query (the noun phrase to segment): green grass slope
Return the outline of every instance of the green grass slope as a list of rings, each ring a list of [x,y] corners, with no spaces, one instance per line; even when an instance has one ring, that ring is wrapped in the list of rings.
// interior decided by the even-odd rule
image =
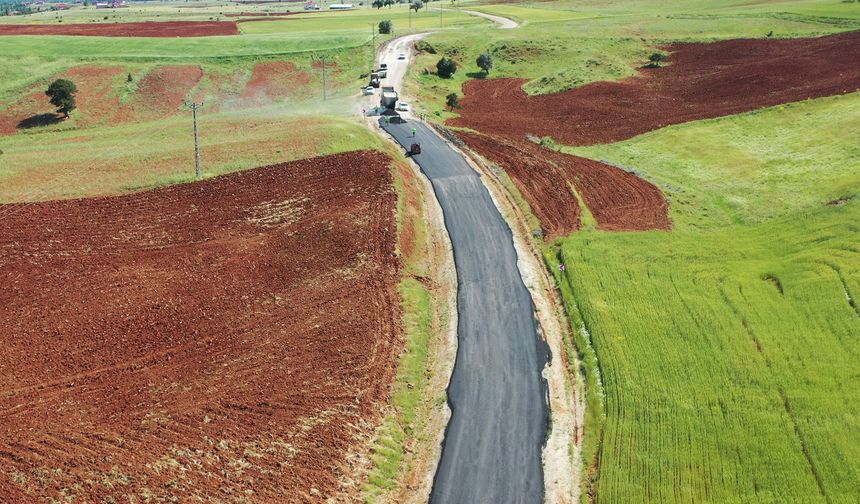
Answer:
[[[546,249],[547,260],[557,273],[567,308],[576,324],[589,382],[589,423],[586,434],[586,492],[601,502],[855,502],[860,492],[860,356],[860,313],[856,304],[860,289],[860,153],[856,147],[858,94],[771,108],[751,113],[665,128],[618,144],[571,150],[633,168],[665,189],[671,199],[672,231],[636,233],[579,232]],[[557,261],[565,262],[566,273],[558,274]]]

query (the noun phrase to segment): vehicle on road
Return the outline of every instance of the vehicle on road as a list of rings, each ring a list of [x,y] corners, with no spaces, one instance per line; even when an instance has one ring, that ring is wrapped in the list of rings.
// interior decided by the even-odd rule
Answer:
[[[381,63],[379,69],[380,71],[384,71],[388,69],[388,67],[387,63]]]
[[[366,86],[368,87],[364,87],[362,91],[364,96],[373,95],[374,93],[374,87],[372,86]]]
[[[421,147],[419,143],[412,143],[410,147],[409,154],[415,156],[413,155],[417,155],[421,153]]]
[[[383,79],[387,77],[387,70],[380,70],[376,73],[378,74],[380,79]]]
[[[408,112],[410,109],[408,102],[401,101],[397,104],[396,109],[397,111],[406,112]]]
[[[398,56],[398,60],[405,60],[406,58],[406,54],[404,53],[400,53]]]
[[[381,106],[387,109],[394,109],[397,103],[398,98],[398,94],[392,86],[383,86],[382,89],[380,103]]]
[[[380,78],[378,73],[374,72],[375,73],[371,73],[370,80],[370,86],[376,88],[380,86]]]

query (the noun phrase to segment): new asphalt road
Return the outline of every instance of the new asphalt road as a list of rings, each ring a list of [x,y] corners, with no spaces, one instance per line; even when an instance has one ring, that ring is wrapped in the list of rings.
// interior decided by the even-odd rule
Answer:
[[[540,373],[548,360],[548,348],[539,337],[532,301],[519,273],[511,230],[500,214],[478,175],[461,156],[433,130],[420,121],[410,121],[404,124],[381,124],[405,148],[414,142],[420,143],[423,153],[413,157],[430,181],[443,211],[445,223],[452,242],[458,281],[458,352],[448,391],[452,414],[447,430],[430,500],[438,504],[513,503],[542,503],[544,484],[540,454],[548,426],[547,386]],[[412,127],[418,131],[412,138]]]

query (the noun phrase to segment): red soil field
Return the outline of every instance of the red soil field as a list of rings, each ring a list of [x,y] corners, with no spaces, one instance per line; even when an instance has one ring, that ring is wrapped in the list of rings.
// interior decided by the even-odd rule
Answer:
[[[349,501],[351,464],[381,415],[401,347],[397,286],[395,196],[389,158],[377,152],[357,152],[282,164],[124,196],[0,206],[0,278],[0,328],[0,498],[2,502],[66,501],[85,502],[145,502],[318,502],[330,497]]]
[[[250,12],[228,13],[223,15],[226,17],[262,17],[264,18],[268,16],[286,16],[290,15],[299,14],[300,11],[295,12],[285,11],[279,12]]]
[[[311,81],[310,73],[297,70],[294,64],[282,61],[261,62],[255,65],[251,76],[240,96],[243,101],[250,101],[260,105],[301,94],[306,91],[306,87]]]
[[[203,72],[200,66],[193,65],[173,65],[158,67],[147,73],[140,81],[133,99],[129,104],[122,107],[116,116],[114,122],[119,123],[135,119],[142,120],[171,116],[179,110],[190,93],[203,77]]]
[[[77,124],[82,127],[96,124],[115,113],[115,109],[118,105],[118,98],[113,92],[112,86],[123,72],[123,68],[92,65],[84,65],[72,68],[53,77],[71,79],[77,86],[76,100],[80,115]],[[26,95],[7,109],[0,112],[0,135],[10,135],[19,130],[59,121],[61,116],[54,113],[55,107],[50,104],[44,92],[48,84],[44,85]]]
[[[449,120],[449,124],[470,128],[488,136],[462,134],[466,142],[485,157],[505,168],[527,200],[550,238],[561,236],[580,227],[580,207],[565,186],[572,183],[602,230],[666,229],[670,226],[666,201],[656,187],[630,173],[605,164],[540,148],[528,140],[527,136],[550,137],[570,146],[620,141],[667,125],[743,112],[782,103],[860,90],[860,31],[810,39],[774,40],[733,40],[704,44],[674,44],[664,48],[672,53],[667,67],[642,70],[641,75],[617,82],[599,82],[557,94],[529,97],[522,90],[523,79],[472,80],[465,84],[460,117]]]
[[[527,141],[520,141],[469,133],[458,133],[468,146],[505,169],[527,201],[541,223],[546,239],[550,240],[564,236],[578,229],[581,224],[581,209],[571,187],[581,196],[601,230],[627,231],[669,228],[668,207],[660,190],[652,184],[630,173],[599,162],[546,149]]]
[[[239,31],[236,23],[232,21],[166,21],[160,22],[105,23],[50,25],[31,24],[27,25],[0,25],[0,36],[13,35],[56,35],[79,36],[130,37],[150,37],[154,38],[171,37],[192,37],[238,35]]]
[[[473,128],[482,132],[522,138],[528,134],[551,137],[567,145],[586,145],[619,141],[668,125],[738,113],[789,102],[857,91],[860,87],[860,30],[843,34],[807,39],[772,40],[732,40],[703,44],[675,44],[665,47],[671,54],[669,59],[670,65],[659,69],[643,69],[641,75],[616,82],[599,82],[557,94],[529,97],[521,89],[523,79],[472,80],[464,84],[461,117],[450,121],[453,125]]]

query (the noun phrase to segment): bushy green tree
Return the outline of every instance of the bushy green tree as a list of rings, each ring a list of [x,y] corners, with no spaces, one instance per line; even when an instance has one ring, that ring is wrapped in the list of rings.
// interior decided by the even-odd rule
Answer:
[[[383,1],[381,0],[373,0],[372,4],[372,7],[379,9],[383,7],[384,5]]]
[[[449,93],[446,98],[446,104],[450,110],[460,107],[459,100],[459,96],[455,93]]]
[[[57,107],[57,112],[64,114],[64,117],[68,118],[70,112],[76,108],[75,95],[77,89],[74,83],[66,79],[58,79],[51,83],[45,93],[50,97],[50,103]]]
[[[485,74],[489,74],[489,73],[493,66],[493,59],[492,55],[486,52],[478,56],[476,63],[478,67],[482,69]]]
[[[412,0],[410,3],[410,8],[416,11],[416,13],[417,13],[419,9],[423,8],[424,4],[422,0]]]
[[[456,62],[451,59],[443,57],[438,61],[436,66],[437,70],[437,75],[443,78],[451,78],[456,71],[457,67]]]
[[[378,26],[378,30],[380,34],[390,34],[392,30],[393,25],[391,20],[382,20],[384,21],[380,21]]]

